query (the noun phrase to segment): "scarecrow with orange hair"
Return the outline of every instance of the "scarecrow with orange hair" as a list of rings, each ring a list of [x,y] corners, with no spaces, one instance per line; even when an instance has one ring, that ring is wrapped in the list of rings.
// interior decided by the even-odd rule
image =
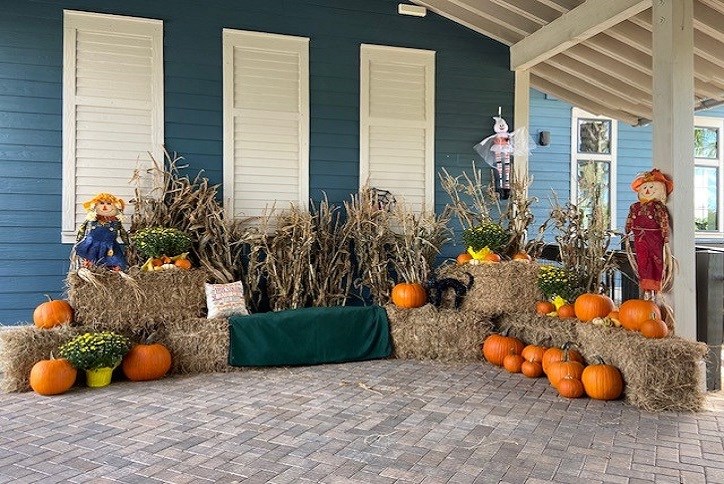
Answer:
[[[101,193],[83,203],[83,207],[88,213],[86,219],[79,228],[74,248],[76,253],[82,260],[83,267],[102,266],[118,271],[127,269],[127,265],[122,248],[116,239],[120,237],[124,244],[128,245],[129,241],[127,233],[122,224],[122,214],[125,204],[123,200],[108,193]]]
[[[667,254],[670,228],[669,221],[669,213],[665,204],[668,196],[673,190],[673,181],[657,168],[636,177],[631,185],[632,190],[638,193],[638,201],[631,205],[625,227],[626,234],[632,234],[635,252],[635,259],[639,281],[639,285],[646,298],[651,299],[658,292],[662,290],[662,282],[667,271]]]

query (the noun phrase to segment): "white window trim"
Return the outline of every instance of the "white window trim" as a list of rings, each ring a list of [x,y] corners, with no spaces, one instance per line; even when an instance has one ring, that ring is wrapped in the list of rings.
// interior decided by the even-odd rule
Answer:
[[[299,140],[300,166],[299,170],[298,209],[309,210],[309,170],[310,122],[309,79],[309,38],[303,37],[223,28],[222,33],[223,80],[223,183],[225,214],[230,218],[234,218],[234,176],[235,172],[234,159],[234,105],[233,62],[234,46],[242,42],[244,38],[257,37],[271,43],[276,39],[287,41],[294,40],[300,42],[300,90],[299,123],[300,127]]]
[[[136,32],[140,35],[146,35],[152,30],[152,41],[153,55],[151,79],[152,85],[152,124],[156,127],[151,134],[153,149],[151,153],[155,160],[163,162],[164,126],[164,84],[163,61],[163,21],[159,20],[125,16],[93,13],[69,10],[64,10],[63,67],[63,93],[62,202],[61,243],[76,243],[75,211],[76,205],[76,161],[75,157],[76,147],[76,121],[73,115],[77,101],[75,93],[76,83],[76,41],[78,28],[114,31],[122,23],[123,32]]]
[[[578,164],[579,159],[608,161],[610,165],[610,182],[609,193],[611,218],[610,223],[610,228],[615,231],[617,224],[617,161],[618,139],[618,124],[617,120],[603,116],[595,115],[574,106],[572,109],[571,126],[571,172],[570,183],[571,203],[577,204],[578,196],[578,180],[577,176]],[[578,120],[581,118],[606,120],[611,122],[611,154],[578,154]]]
[[[696,231],[694,236],[698,239],[724,239],[724,118],[697,116],[693,119],[695,127],[708,127],[717,128],[719,133],[717,159],[695,158],[694,161],[695,166],[709,166],[718,168],[718,191],[717,195],[718,209],[718,231]]]
[[[360,51],[360,157],[359,186],[362,190],[367,184],[370,172],[369,159],[369,130],[370,126],[369,103],[369,54],[374,53],[382,53],[393,57],[400,54],[413,53],[420,54],[429,58],[433,61],[425,66],[427,89],[425,104],[425,109],[428,114],[427,119],[424,125],[419,122],[404,121],[400,120],[397,125],[418,127],[423,126],[430,135],[426,137],[425,180],[425,211],[435,211],[435,164],[434,149],[435,135],[434,131],[435,123],[435,84],[434,63],[436,52],[429,50],[367,44],[361,44]]]

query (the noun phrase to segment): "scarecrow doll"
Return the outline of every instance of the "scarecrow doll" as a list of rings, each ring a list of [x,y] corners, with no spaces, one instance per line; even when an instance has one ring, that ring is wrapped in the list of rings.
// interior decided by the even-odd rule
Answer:
[[[631,205],[625,226],[625,234],[632,234],[635,253],[635,259],[639,282],[639,287],[643,291],[645,299],[653,299],[656,294],[662,290],[662,282],[665,274],[669,272],[668,262],[669,222],[669,213],[665,204],[668,196],[673,190],[673,181],[656,168],[636,177],[630,186],[638,195],[638,201]]]
[[[108,193],[100,193],[90,200],[83,203],[83,207],[88,213],[86,219],[79,228],[74,248],[75,252],[81,259],[83,267],[104,266],[116,271],[126,270],[127,265],[122,248],[117,240],[119,236],[125,245],[129,244],[128,235],[122,225],[122,214],[125,204],[123,200]]]

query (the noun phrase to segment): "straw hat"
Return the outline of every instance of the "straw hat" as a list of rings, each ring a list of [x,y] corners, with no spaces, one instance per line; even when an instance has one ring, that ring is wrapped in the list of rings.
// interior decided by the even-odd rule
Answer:
[[[640,174],[635,178],[631,184],[631,187],[633,191],[637,192],[641,185],[647,182],[655,181],[663,183],[666,188],[666,194],[668,195],[672,193],[674,186],[673,182],[670,177],[664,174],[658,169],[653,169],[653,170]]]

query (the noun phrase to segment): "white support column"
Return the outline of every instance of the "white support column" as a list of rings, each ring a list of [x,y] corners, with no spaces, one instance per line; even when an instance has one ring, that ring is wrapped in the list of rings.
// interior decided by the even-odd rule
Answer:
[[[684,338],[696,340],[695,256],[694,195],[693,117],[694,110],[693,49],[693,0],[655,0],[653,4],[653,143],[653,166],[672,176],[675,187],[668,204],[673,220],[671,240],[672,251],[679,263],[679,271],[675,274],[671,300],[676,320],[676,333]]]
[[[530,93],[530,70],[515,70],[514,110],[514,129],[525,128],[529,131]],[[529,168],[528,163],[528,153],[521,155],[514,156],[514,167],[516,178],[519,179],[528,175]]]

